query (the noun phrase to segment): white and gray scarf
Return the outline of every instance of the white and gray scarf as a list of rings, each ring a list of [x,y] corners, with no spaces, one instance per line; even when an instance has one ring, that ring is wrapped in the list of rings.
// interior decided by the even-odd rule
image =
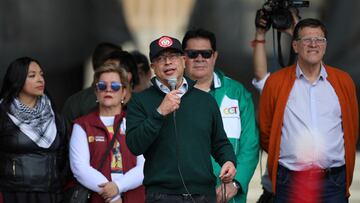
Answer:
[[[15,98],[10,107],[8,115],[15,124],[19,127],[22,132],[26,135],[40,147],[43,148],[49,148],[55,139],[57,132],[54,113],[51,107],[51,103],[49,99],[46,95],[44,95],[38,98],[37,103],[34,108],[30,108],[20,102],[18,98]]]

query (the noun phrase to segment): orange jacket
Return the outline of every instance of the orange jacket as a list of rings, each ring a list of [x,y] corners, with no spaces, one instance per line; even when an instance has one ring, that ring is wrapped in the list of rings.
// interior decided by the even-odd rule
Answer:
[[[268,169],[272,184],[273,192],[276,192],[276,180],[278,165],[278,161],[280,153],[281,132],[285,108],[292,88],[296,78],[296,64],[282,69],[270,75],[266,83],[260,99],[259,110],[260,140],[261,147],[268,153]],[[350,76],[343,71],[326,65],[324,65],[328,75],[327,79],[334,89],[338,97],[341,109],[342,117],[342,125],[344,133],[345,156],[346,170],[346,180],[347,196],[350,196],[349,189],[350,185],[351,185],[355,162],[356,146],[358,135],[359,120],[358,109],[358,105],[355,86]]]

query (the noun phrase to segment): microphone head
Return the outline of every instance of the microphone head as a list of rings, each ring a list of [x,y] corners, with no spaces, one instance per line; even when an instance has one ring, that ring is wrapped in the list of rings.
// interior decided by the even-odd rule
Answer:
[[[177,78],[169,78],[168,81],[169,86],[170,84],[170,89],[173,90],[177,89],[176,88],[177,80]]]

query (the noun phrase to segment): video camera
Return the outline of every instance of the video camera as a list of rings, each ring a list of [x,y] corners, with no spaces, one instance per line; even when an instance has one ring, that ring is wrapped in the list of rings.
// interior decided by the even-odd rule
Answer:
[[[257,27],[259,27],[263,28],[267,30],[271,27],[271,25],[276,29],[281,29],[279,30],[290,28],[291,24],[292,24],[293,18],[290,9],[293,8],[305,7],[309,7],[309,1],[297,0],[267,0],[262,7],[258,12],[256,16],[256,21],[255,23]],[[264,26],[259,23],[259,21],[261,18],[265,19],[268,23]]]

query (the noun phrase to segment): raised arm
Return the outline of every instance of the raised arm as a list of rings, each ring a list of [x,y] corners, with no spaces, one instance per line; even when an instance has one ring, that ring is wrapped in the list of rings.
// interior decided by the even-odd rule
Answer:
[[[262,26],[257,26],[254,40],[252,41],[253,53],[253,64],[254,76],[257,82],[261,80],[266,76],[268,72],[267,67],[267,61],[265,45],[265,36],[267,31],[265,27],[266,27],[267,22],[263,17],[262,19],[263,14],[261,10],[257,11],[257,15],[261,15],[256,19],[260,22],[257,23],[261,25]]]
[[[253,86],[261,93],[264,87],[265,83],[270,73],[268,72],[268,68],[267,59],[265,42],[266,36],[267,28],[269,28],[267,20],[262,16],[264,15],[262,11],[258,10],[255,24],[256,26],[256,30],[254,40],[252,41],[253,53],[253,64],[254,78],[252,82]],[[291,25],[288,29],[282,30],[278,30],[281,32],[291,36],[293,35],[293,31],[298,21],[299,21],[298,10],[294,8],[290,10],[292,15],[293,20]]]

